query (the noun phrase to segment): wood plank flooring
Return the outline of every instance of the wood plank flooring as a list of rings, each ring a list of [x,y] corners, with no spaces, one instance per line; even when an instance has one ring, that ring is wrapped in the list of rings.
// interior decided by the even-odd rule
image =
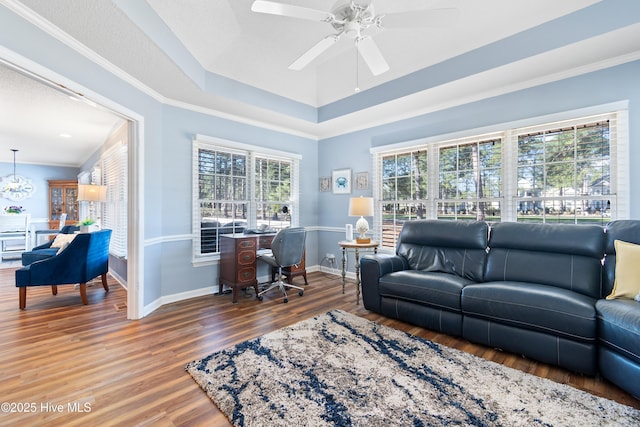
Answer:
[[[0,425],[59,426],[228,426],[228,421],[184,370],[186,363],[237,343],[333,309],[340,309],[503,364],[518,369],[597,394],[640,409],[640,402],[601,378],[584,377],[566,371],[376,315],[355,304],[355,284],[349,282],[345,296],[341,292],[341,280],[336,276],[316,272],[309,275],[309,285],[302,297],[293,292],[285,305],[276,292],[268,294],[261,303],[251,295],[240,294],[238,304],[232,304],[230,294],[206,296],[164,306],[142,320],[132,321],[126,319],[126,292],[110,278],[110,292],[106,294],[99,284],[88,288],[89,306],[81,305],[79,290],[71,286],[60,286],[58,296],[53,296],[49,287],[28,288],[26,311],[18,310],[18,291],[14,286],[14,269],[2,269],[0,275],[0,401],[10,403],[8,414],[5,406],[0,414]]]

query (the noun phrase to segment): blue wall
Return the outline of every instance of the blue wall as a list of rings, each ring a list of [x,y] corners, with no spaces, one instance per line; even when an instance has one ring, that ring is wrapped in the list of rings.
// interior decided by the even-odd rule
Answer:
[[[32,218],[48,218],[49,214],[49,195],[48,180],[77,180],[77,176],[79,172],[79,168],[49,166],[25,164],[16,163],[16,174],[30,180],[35,189],[30,198],[27,198],[21,201],[12,201],[4,198],[0,199],[0,212],[6,207],[15,205],[22,206],[30,214]],[[8,172],[1,176],[11,175],[13,172],[13,163],[0,163],[0,170]]]
[[[317,225],[317,142],[307,139],[282,133],[258,128],[244,124],[168,106],[163,111],[162,167],[164,184],[158,196],[162,197],[163,231],[165,236],[190,236],[192,223],[191,213],[192,155],[192,139],[195,134],[208,135],[242,143],[266,147],[301,155],[300,165],[301,175],[300,225],[310,227]],[[161,263],[163,294],[179,293],[217,284],[218,270],[217,265],[192,268],[191,263],[191,241],[183,238],[176,239],[162,245]],[[311,265],[315,264],[315,247],[312,243],[314,238],[310,236],[307,255]]]

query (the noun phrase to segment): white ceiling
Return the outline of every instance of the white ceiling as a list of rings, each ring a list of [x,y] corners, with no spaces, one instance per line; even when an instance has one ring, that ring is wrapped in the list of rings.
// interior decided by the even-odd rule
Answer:
[[[16,10],[57,37],[81,45],[93,60],[107,66],[131,83],[163,102],[223,115],[314,138],[324,138],[520,88],[589,71],[597,64],[601,67],[638,58],[640,50],[640,24],[626,26],[560,46],[552,46],[542,32],[535,33],[524,43],[548,45],[537,53],[444,81],[413,93],[403,93],[386,100],[350,110],[321,122],[305,119],[251,100],[267,93],[285,102],[317,108],[372,94],[419,71],[566,16],[600,2],[595,0],[372,0],[377,14],[429,7],[456,7],[461,12],[456,23],[443,27],[407,30],[375,29],[370,32],[390,66],[389,72],[373,77],[361,59],[358,65],[359,94],[353,94],[356,83],[356,51],[351,40],[343,38],[303,71],[290,71],[287,67],[311,46],[335,31],[329,24],[250,12],[252,0],[88,0],[6,0]],[[2,153],[22,141],[31,141],[19,154],[60,152],[64,144],[101,144],[119,119],[81,103],[70,102],[66,97],[35,93],[33,87],[17,88],[25,79],[13,77],[0,87],[0,101],[11,100],[13,117],[0,125],[0,162],[6,157]],[[330,12],[337,4],[334,0],[278,0],[282,2]],[[15,96],[28,90],[30,103],[8,97],[7,90]],[[64,153],[64,158],[78,162],[89,150],[76,154]],[[73,138],[63,141],[57,136],[62,132],[73,134]],[[5,136],[5,125],[12,133]],[[86,134],[93,127],[95,135]],[[67,115],[53,117],[54,112]]]
[[[210,71],[313,106],[320,106],[353,95],[356,79],[356,51],[353,41],[344,37],[303,71],[291,71],[287,67],[308,49],[335,31],[330,24],[251,12],[250,7],[254,0],[230,0],[196,1],[181,2],[173,0],[146,0],[202,66]],[[535,26],[594,3],[599,0],[482,0],[375,0],[373,4],[378,15],[414,9],[455,7],[460,11],[458,20],[452,25],[403,30],[370,28],[367,34],[373,37],[390,66],[389,72],[373,77],[363,61],[359,59],[359,87],[364,89],[387,82]],[[347,0],[276,0],[282,3],[293,4],[324,11],[330,11]],[[371,0],[357,0],[358,4],[371,3]]]
[[[31,77],[18,72],[4,64],[0,63],[0,162],[13,162],[12,147],[19,150],[16,154],[16,162],[75,167],[82,165],[106,140],[109,135],[122,123],[123,119],[97,106],[89,105],[78,97],[72,98],[62,91],[53,88]]]

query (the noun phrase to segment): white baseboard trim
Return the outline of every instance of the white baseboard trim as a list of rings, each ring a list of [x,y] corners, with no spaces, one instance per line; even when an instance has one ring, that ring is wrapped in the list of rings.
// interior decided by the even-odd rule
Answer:
[[[217,289],[217,286],[208,286],[208,287],[196,289],[194,290],[163,296],[154,301],[150,304],[144,307],[144,316],[146,316],[157,309],[164,305],[189,299],[214,294]]]
[[[126,280],[116,273],[115,271],[109,270],[109,275],[110,275],[118,282],[121,287],[128,291],[127,283]]]
[[[218,285],[214,285],[189,291],[163,296],[144,307],[144,311],[143,318],[164,305],[198,297],[216,294],[218,289]],[[341,269],[334,269],[317,265],[306,267],[307,273],[320,272],[341,277]],[[258,283],[266,283],[270,281],[270,275],[264,275],[258,278]],[[353,280],[355,280],[355,272],[346,272],[346,278]]]

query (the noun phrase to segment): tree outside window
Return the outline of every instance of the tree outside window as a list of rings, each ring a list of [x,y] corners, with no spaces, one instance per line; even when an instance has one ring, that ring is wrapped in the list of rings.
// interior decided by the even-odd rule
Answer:
[[[500,220],[500,199],[502,192],[502,143],[499,138],[482,141],[467,142],[439,148],[439,198],[437,202],[437,214],[439,219],[474,220]]]
[[[426,218],[426,205],[428,181],[427,170],[427,150],[418,150],[403,153],[384,156],[381,163],[382,175],[381,183],[382,193],[381,207],[382,213],[382,234],[383,246],[394,246],[403,224],[407,220]]]
[[[610,133],[608,120],[518,136],[518,176],[517,221],[538,222],[602,223],[603,219],[610,216],[611,177],[610,172]]]
[[[256,228],[262,226],[271,229],[278,230],[292,225],[292,211],[297,210],[297,187],[295,181],[297,177],[297,157],[286,158],[263,154],[257,151],[243,150],[231,148],[237,144],[220,140],[230,146],[219,146],[195,140],[194,159],[194,178],[198,184],[193,193],[198,202],[194,206],[194,231],[198,236],[194,241],[194,256],[200,256],[219,253],[219,240],[221,235],[244,232],[248,228]]]

